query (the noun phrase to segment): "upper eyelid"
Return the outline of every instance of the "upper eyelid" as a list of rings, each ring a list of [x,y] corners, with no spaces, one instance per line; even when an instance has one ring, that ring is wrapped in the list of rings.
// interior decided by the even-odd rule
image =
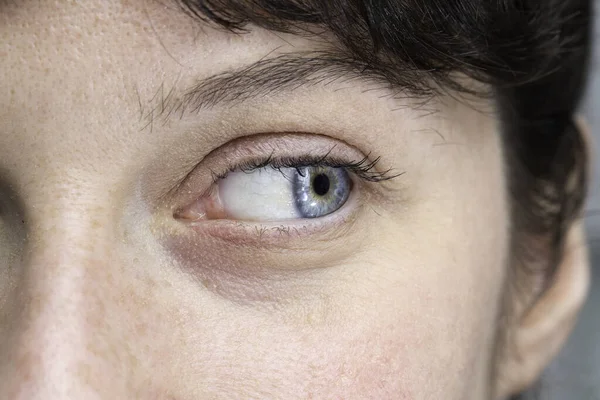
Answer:
[[[237,138],[217,147],[196,163],[190,166],[188,172],[184,175],[157,200],[161,208],[165,206],[174,211],[198,199],[211,193],[215,186],[216,180],[234,169],[244,162],[260,160],[294,158],[296,162],[300,156],[311,156],[311,163],[329,153],[329,160],[343,163],[351,167],[363,160],[377,161],[372,170],[381,173],[387,173],[392,179],[405,173],[389,166],[377,157],[368,158],[376,149],[369,151],[362,151],[350,144],[338,138],[316,133],[296,132],[280,132],[278,133],[261,133]],[[380,198],[385,199],[392,195],[396,185],[385,184],[389,179],[369,189]],[[361,179],[357,175],[357,179],[367,184],[371,179]]]

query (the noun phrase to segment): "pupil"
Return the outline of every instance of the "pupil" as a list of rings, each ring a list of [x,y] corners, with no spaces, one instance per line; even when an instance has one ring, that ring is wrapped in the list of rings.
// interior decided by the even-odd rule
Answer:
[[[317,195],[322,196],[326,195],[329,191],[330,187],[330,180],[328,176],[324,174],[319,174],[314,178],[312,183],[314,191]]]

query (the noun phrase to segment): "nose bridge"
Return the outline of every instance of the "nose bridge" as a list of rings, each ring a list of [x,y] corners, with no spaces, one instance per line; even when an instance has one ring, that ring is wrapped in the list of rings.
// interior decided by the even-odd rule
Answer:
[[[42,207],[37,207],[23,259],[18,268],[22,269],[13,301],[9,302],[10,312],[8,336],[0,338],[0,398],[22,399],[55,398],[92,398],[100,391],[92,386],[92,381],[99,383],[101,379],[89,377],[92,366],[111,363],[111,352],[104,351],[99,343],[111,341],[106,339],[110,334],[107,328],[105,299],[101,296],[110,264],[107,250],[110,246],[109,233],[111,224],[109,216],[102,212],[98,202],[84,202],[82,192],[71,196],[57,196],[55,202],[48,202]],[[115,369],[100,367],[102,371],[110,371]]]

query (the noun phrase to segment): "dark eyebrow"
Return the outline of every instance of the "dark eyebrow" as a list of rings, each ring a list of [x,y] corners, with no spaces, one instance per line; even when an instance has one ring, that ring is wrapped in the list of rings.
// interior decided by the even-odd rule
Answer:
[[[393,85],[387,77],[385,71],[354,59],[329,53],[300,53],[296,52],[269,58],[265,58],[236,70],[226,71],[207,78],[178,93],[174,87],[167,94],[162,87],[150,102],[155,105],[148,111],[140,111],[146,127],[156,121],[168,122],[172,117],[183,118],[187,115],[217,106],[226,106],[231,107],[252,99],[262,98],[284,92],[289,92],[304,87],[337,83],[345,83],[358,80],[369,83],[364,90],[383,90],[386,96],[419,97],[418,95],[407,93],[405,89]]]

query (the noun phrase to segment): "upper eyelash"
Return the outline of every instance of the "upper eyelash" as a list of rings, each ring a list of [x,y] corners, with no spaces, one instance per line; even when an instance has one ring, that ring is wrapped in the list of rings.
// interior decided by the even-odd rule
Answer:
[[[213,178],[215,182],[224,178],[231,172],[236,171],[240,171],[249,173],[259,169],[270,167],[276,170],[280,170],[283,168],[293,168],[297,169],[305,167],[320,167],[343,168],[353,173],[360,178],[370,182],[380,182],[390,180],[405,174],[403,173],[393,173],[392,168],[381,172],[375,169],[381,157],[378,157],[372,160],[367,156],[357,161],[350,161],[335,157],[330,156],[332,149],[328,153],[322,156],[307,155],[297,156],[274,157],[273,153],[264,158],[245,161],[239,164],[222,174],[213,174]]]

